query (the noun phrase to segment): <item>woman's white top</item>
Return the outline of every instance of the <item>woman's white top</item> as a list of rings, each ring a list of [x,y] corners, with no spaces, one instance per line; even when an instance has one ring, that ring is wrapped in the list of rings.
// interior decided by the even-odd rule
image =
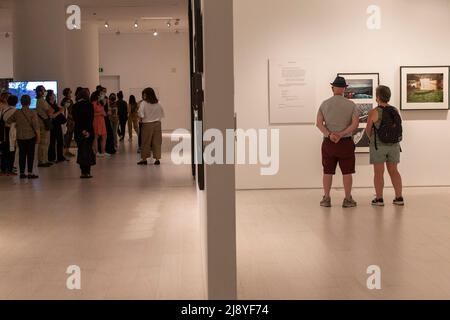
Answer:
[[[17,124],[14,123],[10,124],[5,124],[6,127],[10,127],[9,138],[10,151],[12,152],[15,151],[16,147],[16,125]],[[2,110],[1,115],[2,115],[5,122],[16,112],[16,108],[14,107],[7,106]]]
[[[139,106],[138,114],[141,119],[142,119],[142,123],[149,123],[161,121],[165,116],[165,115],[164,111],[162,107],[159,103],[153,104],[151,104],[145,101],[142,101]]]

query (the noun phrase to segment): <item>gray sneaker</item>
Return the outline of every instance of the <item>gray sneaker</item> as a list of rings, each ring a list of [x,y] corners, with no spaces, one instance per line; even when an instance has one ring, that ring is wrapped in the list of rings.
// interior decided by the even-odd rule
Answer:
[[[354,198],[349,198],[351,199],[344,199],[343,204],[343,208],[350,208],[357,207],[357,202],[352,199]]]
[[[320,201],[320,206],[323,207],[330,208],[332,206],[331,203],[331,198],[328,197],[328,198],[324,196],[321,202]]]

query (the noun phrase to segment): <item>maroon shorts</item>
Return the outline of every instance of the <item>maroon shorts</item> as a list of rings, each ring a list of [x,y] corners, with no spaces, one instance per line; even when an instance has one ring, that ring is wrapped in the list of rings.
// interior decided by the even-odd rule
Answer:
[[[325,174],[330,175],[335,175],[338,163],[343,175],[349,175],[355,173],[356,160],[355,153],[355,145],[352,138],[344,138],[336,144],[329,139],[324,139],[322,147],[322,161]]]

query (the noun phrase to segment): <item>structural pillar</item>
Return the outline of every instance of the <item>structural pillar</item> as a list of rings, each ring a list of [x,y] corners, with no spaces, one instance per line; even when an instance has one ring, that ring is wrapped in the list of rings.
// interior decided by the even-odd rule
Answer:
[[[235,166],[231,164],[226,165],[215,164],[206,166],[204,199],[202,203],[207,215],[202,219],[206,225],[206,252],[208,299],[213,300],[232,300],[237,299],[236,217],[235,184]],[[205,92],[204,121],[205,130],[212,129],[219,129],[225,138],[227,129],[234,129],[234,70],[233,47],[233,0],[204,0],[203,4],[204,30],[204,88]],[[225,149],[223,154],[227,154]]]
[[[81,30],[66,30],[66,84],[74,90],[79,86],[90,88],[92,91],[99,83],[99,33],[97,25],[90,23],[82,23]]]
[[[17,81],[58,81],[59,91],[65,83],[65,34],[66,30],[65,21],[65,10],[64,1],[58,0],[14,0],[13,19],[13,49],[14,79]]]

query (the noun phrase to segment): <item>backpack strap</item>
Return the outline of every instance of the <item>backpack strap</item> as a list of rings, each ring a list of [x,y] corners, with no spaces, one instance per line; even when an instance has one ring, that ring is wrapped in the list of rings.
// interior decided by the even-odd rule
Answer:
[[[375,148],[378,152],[378,145],[377,140],[378,130],[375,125],[375,123],[372,124],[372,125],[374,132],[375,146]],[[377,110],[377,113],[379,117],[379,113],[378,110],[379,106],[377,106],[375,110]],[[379,119],[377,120],[381,120],[383,119]]]
[[[375,125],[375,124],[372,125],[374,132],[375,148],[377,150],[378,150],[377,139],[377,131],[378,131]]]

